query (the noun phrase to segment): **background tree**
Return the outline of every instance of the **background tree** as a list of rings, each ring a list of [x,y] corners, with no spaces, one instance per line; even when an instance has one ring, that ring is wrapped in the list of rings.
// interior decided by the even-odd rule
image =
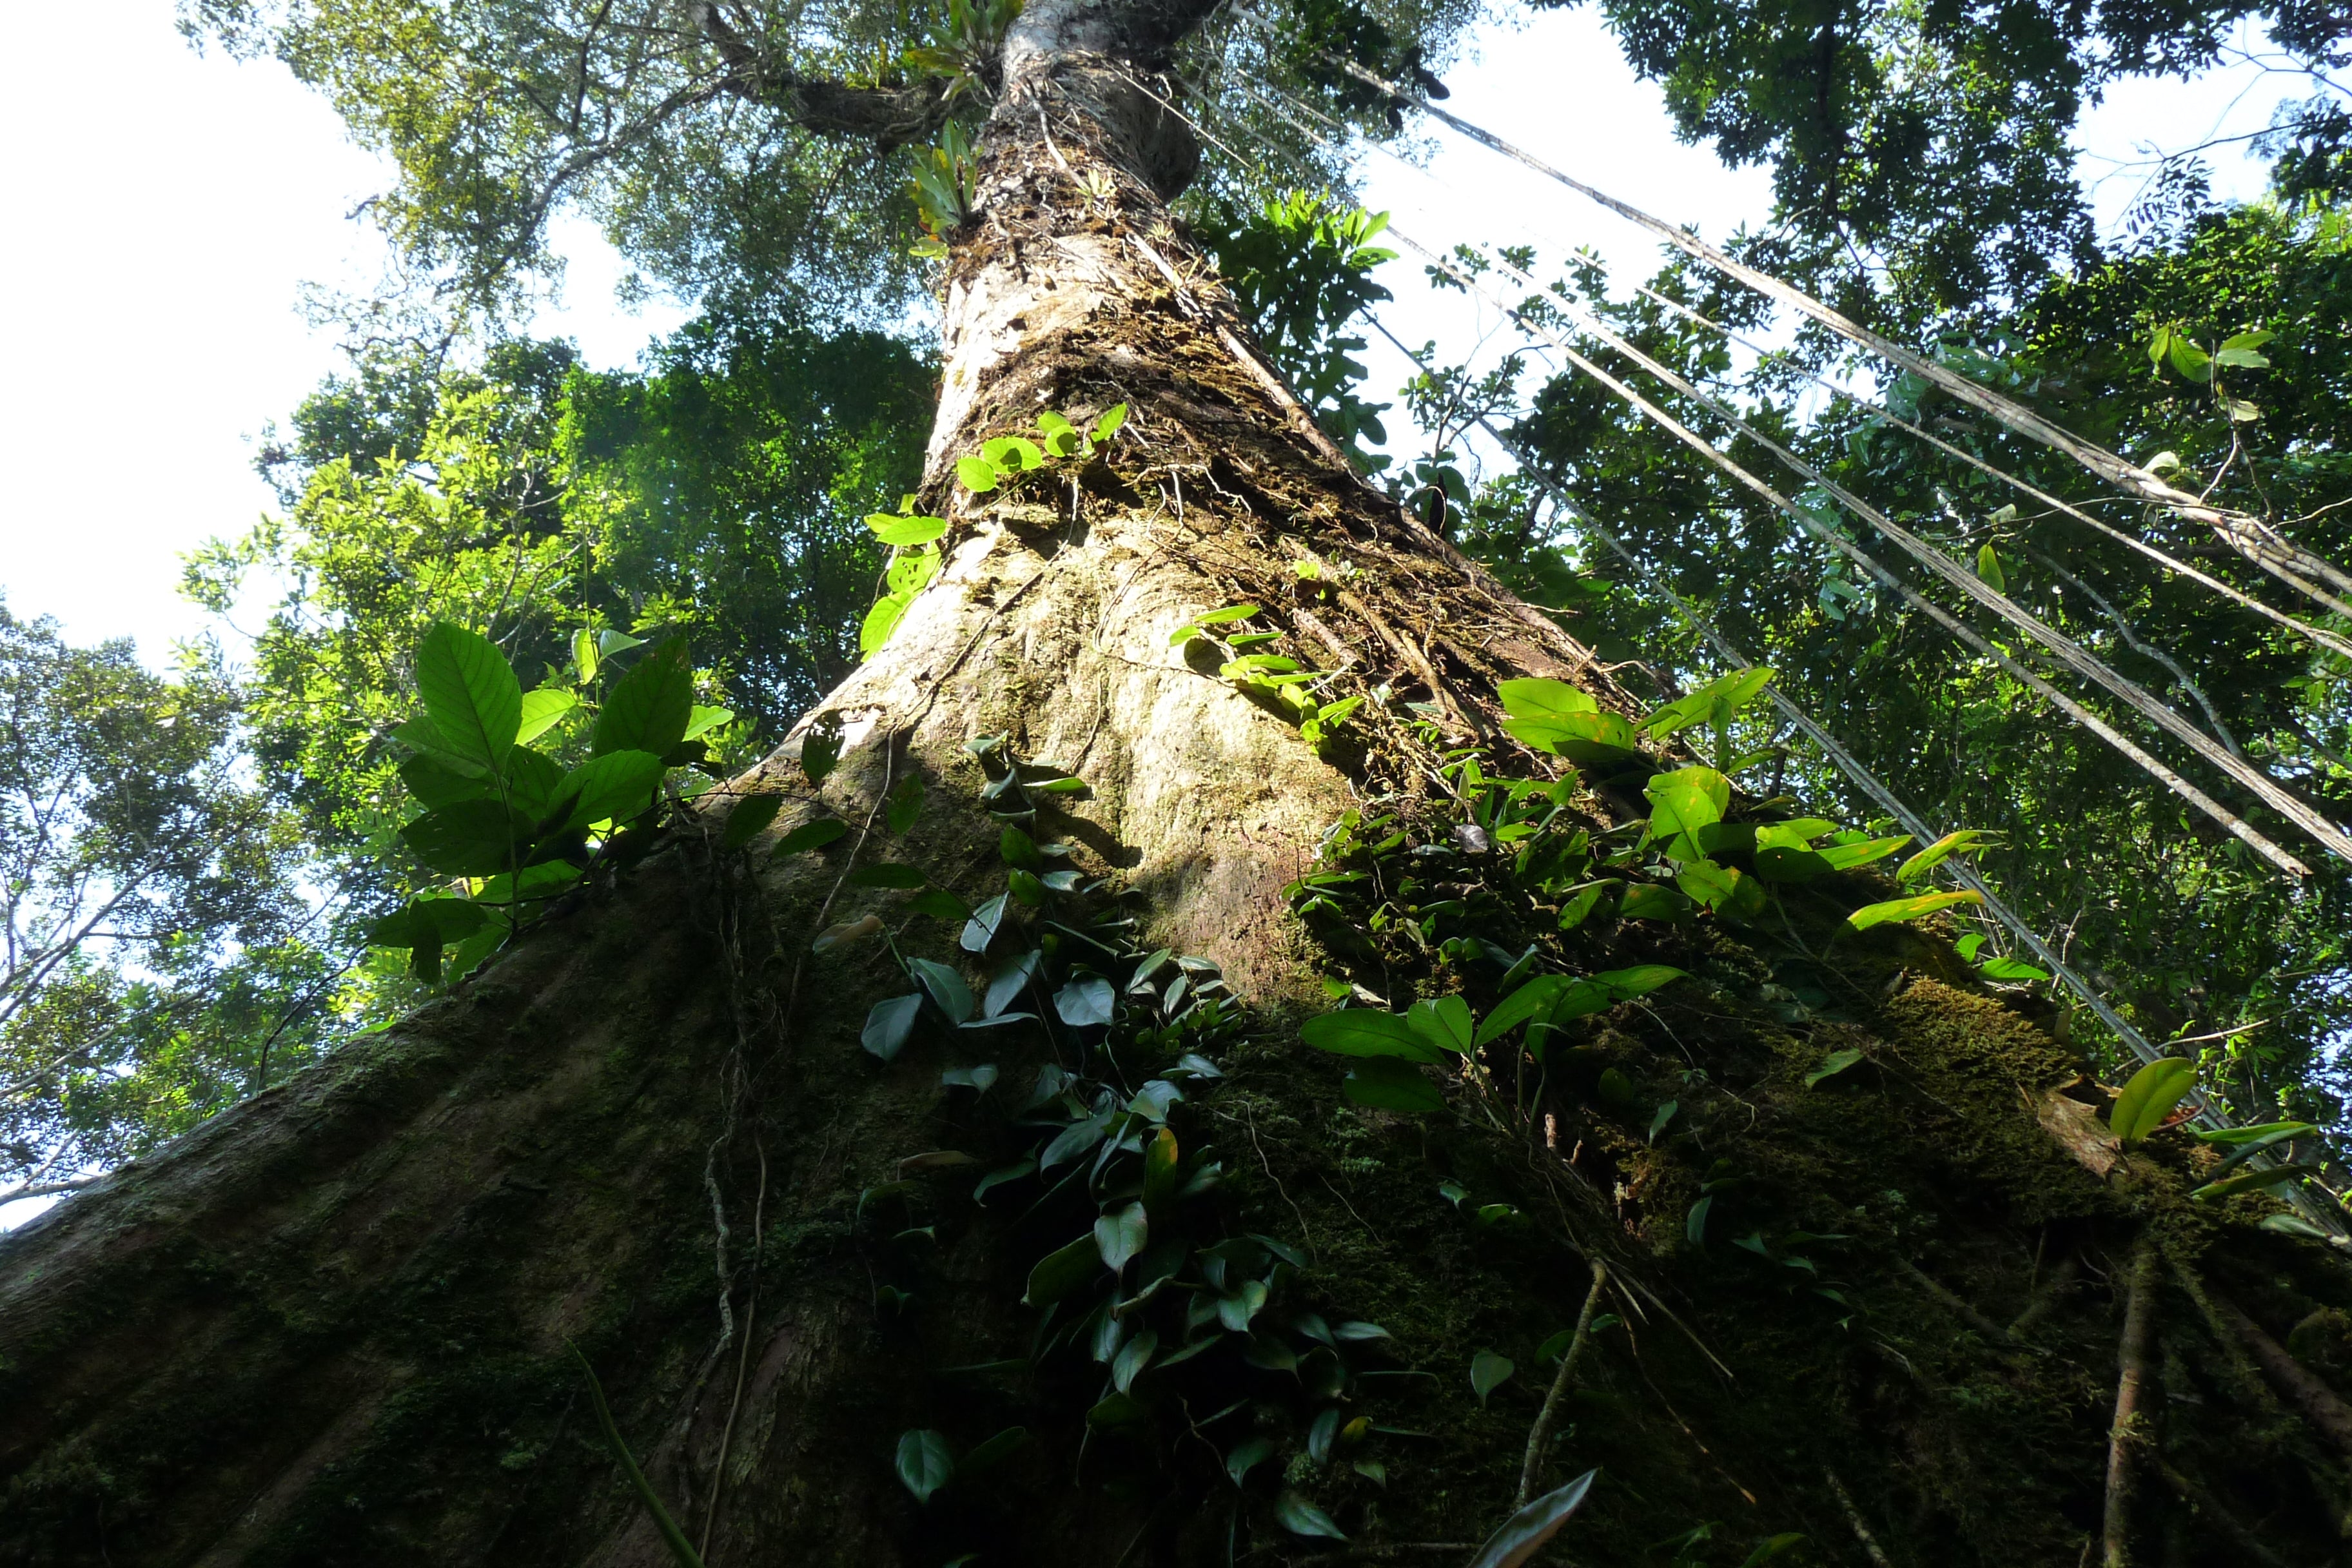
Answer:
[[[238,773],[238,694],[215,670],[194,667],[173,680],[145,672],[128,641],[81,650],[67,644],[50,621],[21,621],[0,605],[0,894],[5,894],[5,969],[0,969],[0,1200],[73,1189],[308,1061],[334,1016],[340,969],[320,931],[326,921],[302,881],[307,861],[295,823]]]

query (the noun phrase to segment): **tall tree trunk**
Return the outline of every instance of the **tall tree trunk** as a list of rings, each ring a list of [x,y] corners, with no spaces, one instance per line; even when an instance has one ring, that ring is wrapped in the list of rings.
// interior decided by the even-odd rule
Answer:
[[[1334,1548],[1318,1520],[1374,1546],[1475,1542],[1507,1514],[1549,1368],[1538,1355],[1605,1262],[1612,1290],[1538,1484],[1608,1468],[1572,1537],[1575,1561],[1635,1563],[1662,1538],[1693,1532],[1684,1561],[1742,1561],[1757,1539],[1801,1532],[1823,1559],[1958,1563],[2070,1562],[2097,1527],[2110,1343],[2098,1301],[2040,1311],[2036,1342],[1991,1342],[1970,1325],[2021,1310],[2062,1257],[2097,1260],[2180,1204],[2189,1154],[2134,1155],[2103,1180],[2036,1121],[2079,1066],[2049,1037],[1981,993],[1938,942],[1892,930],[1860,940],[1796,908],[1809,967],[1717,931],[1624,924],[1583,950],[1594,968],[1656,958],[1698,973],[1706,994],[1598,1019],[1531,1091],[1464,1074],[1450,1115],[1413,1120],[1344,1104],[1330,1061],[1295,1044],[1329,969],[1285,897],[1345,813],[1427,799],[1445,744],[1492,743],[1496,679],[1550,675],[1628,707],[1591,655],[1360,481],[1244,342],[1222,290],[1164,214],[1194,151],[1139,79],[1188,16],[1033,0],[1007,45],[1004,94],[980,147],[976,211],[952,248],[929,494],[951,517],[945,569],[879,652],[733,793],[786,796],[774,833],[826,812],[862,826],[824,853],[745,858],[696,832],[534,930],[457,993],[115,1174],[0,1246],[0,1563],[661,1563],[667,1549],[596,1434],[577,1344],[666,1505],[714,1563],[1200,1563],[1300,1560]],[[1136,1088],[1049,1016],[1039,1037],[927,1029],[887,1064],[859,1047],[870,1005],[908,984],[881,942],[810,948],[817,930],[884,915],[908,951],[958,963],[954,928],[907,928],[901,894],[847,881],[850,865],[899,858],[979,901],[1003,881],[985,793],[1013,759],[1048,759],[1092,788],[1038,817],[1155,945],[1210,961],[1252,1019],[1170,1120],[1192,1173],[1209,1143],[1226,1176],[1207,1210],[1234,1247],[1296,1252],[1262,1321],[1219,1260],[1198,1299],[1231,1283],[1249,1330],[1120,1406],[1087,1350],[1041,1336],[1032,1266],[1086,1229],[1033,1184],[976,1206],[953,1156],[1012,1160],[1034,1135],[1006,1117],[1045,1062]],[[1308,746],[1289,715],[1171,647],[1195,616],[1253,602],[1317,665],[1393,699],[1375,740]],[[2328,1458],[2275,1422],[2204,1479],[2289,1546],[2330,1539]],[[953,459],[1052,409],[1084,424],[1122,402],[1129,418],[1107,454],[977,497],[952,485]],[[2348,1293],[2305,1242],[2175,1218],[2183,1252],[2262,1261],[2261,1314],[2303,1313]],[[928,1431],[972,1468],[919,1504],[895,1458],[923,1481]],[[912,777],[927,786],[921,816],[893,838],[881,805]],[[838,724],[842,763],[812,789],[803,749]],[[1004,1075],[979,1100],[940,1074],[979,1058]],[[992,1473],[972,1450],[1015,1426],[1027,1440]],[[1864,1065],[1805,1082],[1839,1048]],[[1790,1001],[1797,968],[1833,995]]]

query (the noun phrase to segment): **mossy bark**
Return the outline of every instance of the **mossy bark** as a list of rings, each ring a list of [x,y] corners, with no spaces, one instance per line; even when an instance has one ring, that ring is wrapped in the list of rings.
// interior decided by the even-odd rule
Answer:
[[[847,736],[842,765],[814,790],[799,767],[806,726],[658,854],[547,920],[456,994],[119,1173],[0,1246],[0,1563],[658,1564],[666,1550],[595,1435],[572,1344],[590,1359],[654,1485],[714,1563],[1204,1564],[1478,1541],[1508,1511],[1549,1373],[1537,1348],[1571,1322],[1601,1261],[1610,1310],[1564,1401],[1539,1485],[1598,1464],[1605,1479],[1562,1541],[1566,1560],[1609,1563],[1745,1561],[1758,1541],[1793,1532],[1823,1562],[2071,1563],[2101,1531],[2123,1261],[2144,1235],[2165,1246],[2136,1542],[2200,1560],[2248,1534],[2297,1563],[2339,1553],[2344,1460],[2231,1322],[2242,1317],[2322,1388],[2352,1283],[2321,1247],[2253,1227],[2259,1199],[2212,1211],[2182,1196],[2206,1155],[2173,1132],[2120,1158],[2100,1147],[2083,1066],[2036,1021],[1983,992],[1933,934],[1842,927],[1868,889],[1835,879],[1790,899],[1786,930],[1626,923],[1578,932],[1570,956],[1591,968],[1671,962],[1695,982],[1582,1024],[1531,1093],[1469,1072],[1431,1118],[1357,1109],[1295,1030],[1336,968],[1283,896],[1360,798],[1427,799],[1426,756],[1367,737],[1311,748],[1287,716],[1171,647],[1171,632],[1220,604],[1256,601],[1305,655],[1507,759],[1491,699],[1499,678],[1551,675],[1628,707],[1591,655],[1359,481],[1250,353],[1216,284],[1163,215],[1190,149],[1129,72],[1153,63],[1070,9],[1032,0],[949,273],[946,380],[930,496],[951,515],[947,567],[885,648],[822,707]],[[1353,1545],[1286,1530],[1265,1469],[1234,1486],[1196,1409],[1125,1432],[1089,1428],[1102,1370],[1066,1352],[1023,1370],[1038,1316],[1019,1303],[1031,1265],[1068,1237],[974,1205],[953,1174],[900,1177],[908,1156],[950,1149],[993,1163],[1024,1146],[1006,1116],[940,1081],[957,1047],[927,1036],[887,1064],[859,1049],[867,1006],[907,984],[877,942],[810,953],[819,927],[900,913],[900,896],[845,883],[851,857],[905,858],[978,899],[1000,874],[972,737],[997,732],[1093,786],[1048,822],[1160,945],[1212,958],[1254,1011],[1218,1089],[1182,1108],[1181,1136],[1224,1155],[1220,1224],[1302,1248],[1294,1308],[1384,1326],[1394,1360],[1348,1396],[1373,1428],[1318,1459],[1275,1373],[1241,1417]],[[952,488],[950,459],[1050,408],[1084,422],[1118,402],[1131,414],[1108,453],[982,498]],[[988,1480],[919,1505],[893,1473],[900,1433],[936,1428],[961,1448],[1015,1424],[1037,1439]],[[823,810],[868,826],[826,851],[778,862],[716,846],[728,802],[761,791],[788,797],[770,838]],[[916,775],[930,804],[903,837],[873,826],[884,795]],[[1511,1357],[1517,1373],[1480,1399],[1467,1372],[1482,1350]],[[905,950],[956,960],[953,931],[905,925]],[[1009,1086],[1045,1056],[1044,1041],[1000,1046]],[[1584,801],[1597,827],[1631,808],[1603,788]],[[1862,1062],[1809,1085],[1837,1048]]]

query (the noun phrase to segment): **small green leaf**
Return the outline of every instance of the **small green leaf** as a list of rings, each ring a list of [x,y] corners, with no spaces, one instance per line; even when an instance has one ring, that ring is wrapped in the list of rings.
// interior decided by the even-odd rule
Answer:
[[[1977,555],[1976,567],[1979,577],[1997,593],[2005,595],[2007,588],[2006,576],[1994,544],[1989,541],[1980,546]]]
[[[910,1430],[903,1435],[898,1446],[896,1458],[898,1477],[919,1503],[927,1504],[931,1497],[952,1481],[956,1468],[952,1452],[942,1434],[930,1430]]]
[[[1301,1037],[1308,1045],[1339,1055],[1364,1058],[1395,1058],[1412,1062],[1434,1063],[1442,1059],[1439,1051],[1423,1038],[1404,1017],[1377,1009],[1349,1008],[1311,1018],[1301,1026]]]
[[[1034,948],[999,967],[992,978],[983,1001],[983,1016],[992,1018],[1003,1013],[1030,984],[1042,961],[1042,952]]]
[[[1492,1391],[1512,1377],[1516,1371],[1516,1365],[1511,1360],[1491,1350],[1481,1350],[1473,1356],[1470,1367],[1470,1382],[1475,1393],[1483,1406]]]
[[[984,952],[1003,925],[1008,904],[1007,895],[1000,894],[983,903],[974,910],[962,930],[959,943],[964,950],[976,953]]]
[[[1329,1517],[1296,1489],[1285,1489],[1276,1499],[1274,1511],[1276,1521],[1292,1533],[1302,1536],[1342,1540],[1348,1539]]]
[[[1087,1027],[1108,1025],[1114,1016],[1116,997],[1108,980],[1092,976],[1071,980],[1055,994],[1054,1002],[1056,1014],[1070,1027]]]
[[[914,547],[928,544],[942,537],[947,530],[947,522],[940,518],[876,513],[867,515],[864,521],[882,543],[894,547]]]
[[[731,722],[735,716],[733,710],[724,707],[695,704],[690,706],[688,722],[682,740],[693,741]]]
[[[1807,1088],[1814,1087],[1826,1079],[1841,1074],[1864,1059],[1864,1052],[1858,1047],[1846,1047],[1830,1053],[1816,1068],[1806,1074],[1803,1081]]]
[[[920,994],[909,994],[876,1004],[870,1011],[861,1034],[861,1046],[868,1052],[885,1062],[893,1059],[903,1047],[919,1013],[921,999]]]
[[[981,457],[997,471],[1005,474],[1032,471],[1043,465],[1044,456],[1038,446],[1024,437],[1006,436],[991,438],[982,444]]]
[[[1148,1210],[1163,1210],[1175,1194],[1181,1177],[1179,1142],[1173,1129],[1162,1125],[1145,1147],[1142,1200]]]
[[[1254,604],[1236,604],[1208,612],[1197,617],[1193,624],[1202,626],[1228,624],[1249,618],[1260,613],[1260,606]]]
[[[985,493],[997,488],[1001,476],[995,466],[980,458],[967,456],[958,459],[956,469],[959,479],[967,489],[975,493]]]
[[[1137,1201],[1112,1214],[1105,1214],[1096,1220],[1092,1235],[1104,1266],[1115,1273],[1121,1271],[1127,1263],[1141,1252],[1149,1238],[1149,1222],[1144,1205]]]
[[[2109,1113],[2109,1130],[2126,1146],[2139,1142],[2155,1131],[2195,1084],[2196,1064],[2184,1058],[2166,1058],[2146,1064],[2125,1084]]]
[[[909,958],[905,961],[909,971],[951,1023],[961,1024],[972,1016],[976,1004],[968,985],[960,973],[950,965],[924,958]]]
[[[1136,1378],[1148,1368],[1158,1347],[1158,1335],[1154,1330],[1145,1327],[1121,1347],[1112,1362],[1113,1386],[1119,1394],[1129,1394]]]
[[[1032,872],[1043,868],[1043,857],[1033,837],[1018,826],[1007,826],[1000,835],[1000,857],[1007,866]]]
[[[1707,1220],[1714,1199],[1712,1194],[1700,1196],[1686,1214],[1685,1227],[1686,1239],[1694,1246],[1703,1246]]]
[[[1907,885],[1928,872],[1953,855],[1969,853],[1997,845],[2000,841],[2000,835],[1979,829],[1960,829],[1947,835],[1906,859],[1895,874],[1897,882]]]
[[[1128,416],[1128,405],[1124,401],[1112,405],[1098,417],[1093,429],[1092,437],[1097,444],[1107,441],[1121,428]]]
[[[847,833],[849,825],[838,818],[820,818],[797,826],[782,837],[772,852],[772,858],[781,859],[793,854],[818,849],[834,843]]]
[[[1460,1054],[1466,1054],[1473,1048],[1474,1019],[1468,1005],[1458,994],[1416,1001],[1406,1012],[1406,1021],[1411,1030],[1428,1045]]]
[[[1274,1444],[1265,1437],[1258,1436],[1244,1440],[1231,1450],[1226,1458],[1226,1473],[1237,1488],[1243,1486],[1246,1476],[1251,1469],[1274,1455]]]
[[[1865,930],[1883,923],[1915,920],[1941,910],[1965,903],[1981,903],[1981,894],[1971,890],[1925,894],[1871,904],[1854,911],[1848,918],[1848,923],[1855,930]]]

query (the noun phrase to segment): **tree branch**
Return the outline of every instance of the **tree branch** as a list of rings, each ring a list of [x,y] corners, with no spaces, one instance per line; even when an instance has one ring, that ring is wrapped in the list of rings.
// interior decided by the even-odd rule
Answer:
[[[909,86],[861,88],[826,79],[810,78],[772,62],[734,27],[718,4],[688,5],[688,15],[718,52],[727,69],[719,86],[736,95],[779,109],[798,127],[816,134],[874,140],[886,149],[930,137],[946,120],[945,82],[929,79]]]

